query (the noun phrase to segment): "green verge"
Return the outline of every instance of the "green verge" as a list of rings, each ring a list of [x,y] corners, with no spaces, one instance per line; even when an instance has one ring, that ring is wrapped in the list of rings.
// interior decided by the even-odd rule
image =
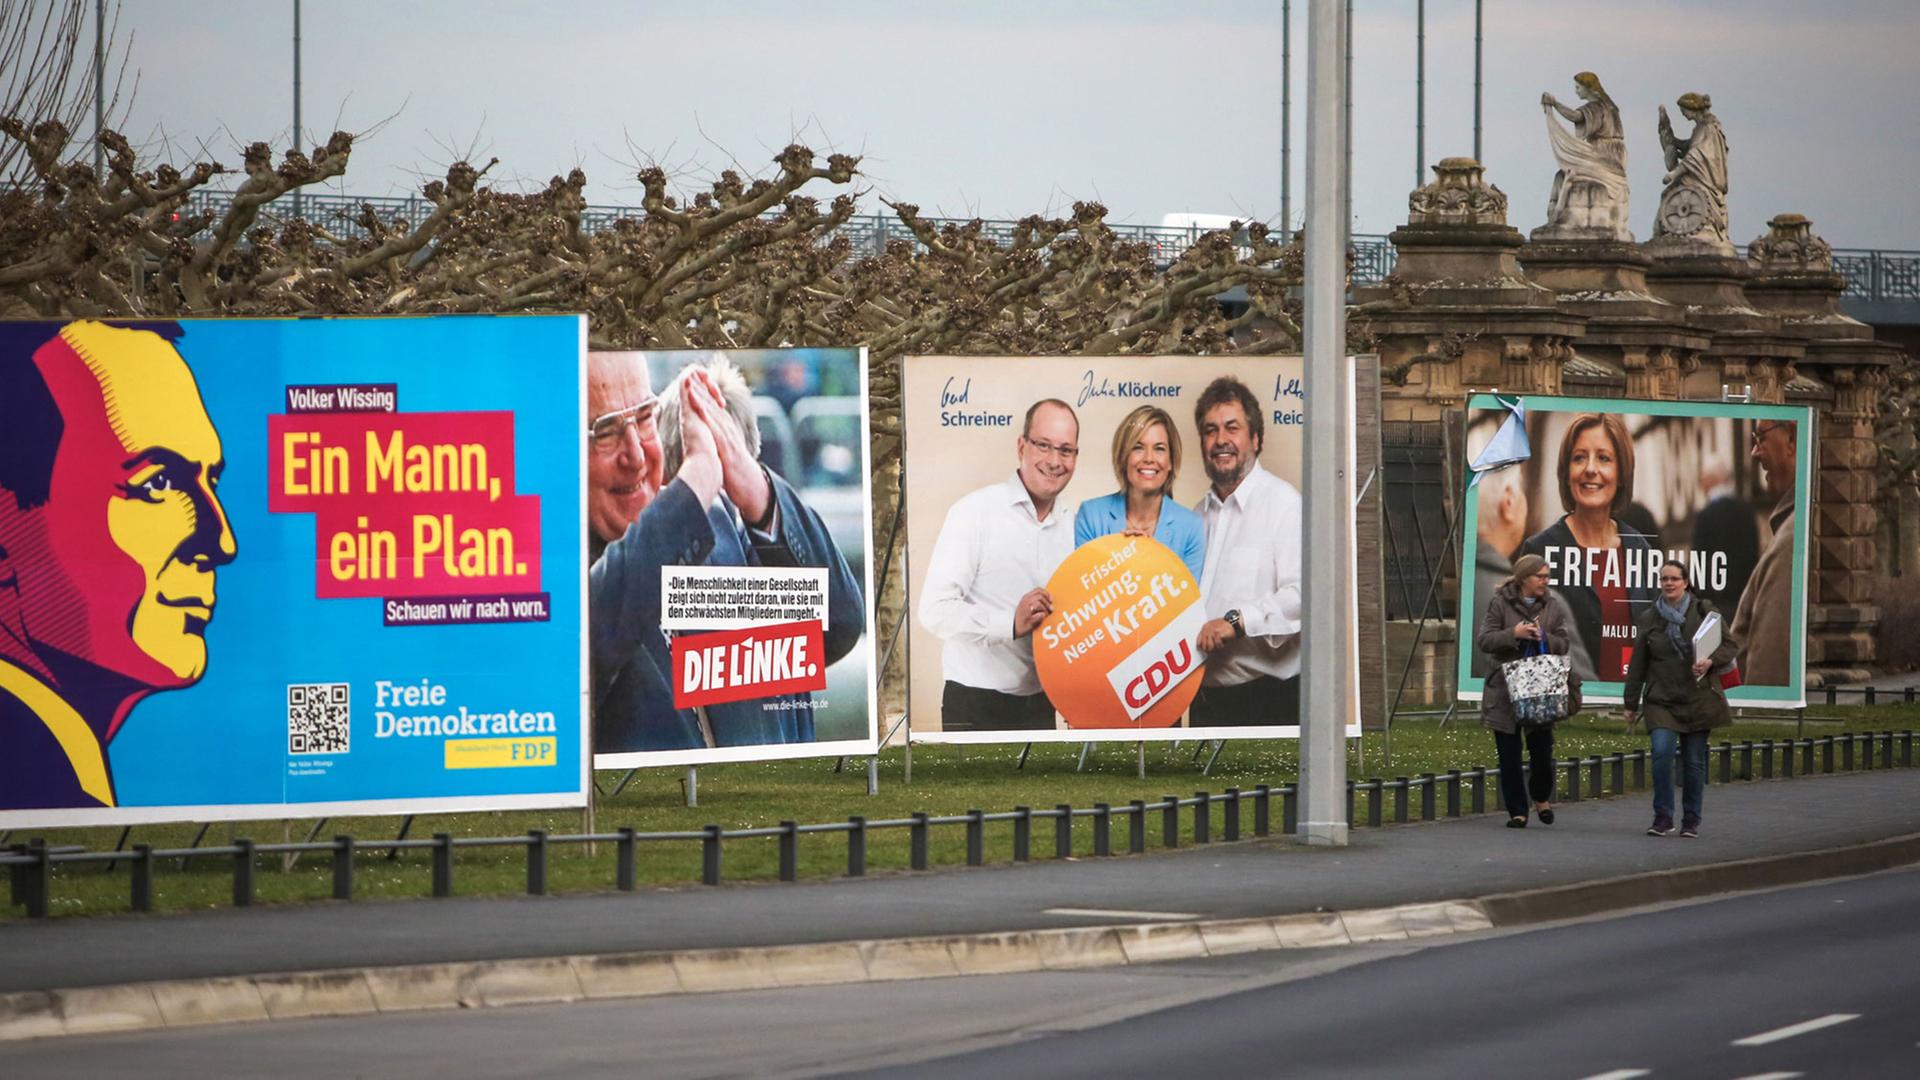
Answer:
[[[1095,744],[1083,770],[1076,770],[1080,744],[1036,744],[1022,768],[1017,768],[1019,746],[916,746],[911,785],[904,780],[904,754],[896,748],[879,756],[879,794],[865,794],[866,759],[849,759],[840,773],[831,759],[705,766],[698,773],[699,807],[684,806],[682,768],[642,770],[619,796],[597,800],[595,831],[695,831],[714,823],[728,830],[798,823],[905,818],[920,810],[935,816],[1102,803],[1124,810],[1130,802],[1292,783],[1298,772],[1298,745],[1290,740],[1229,741],[1208,775],[1201,774],[1209,748],[1193,743],[1147,745],[1147,780],[1137,779],[1135,743]],[[1362,781],[1492,765],[1491,737],[1470,715],[1445,726],[1433,719],[1408,719],[1349,746],[1349,777]],[[1735,743],[1920,726],[1920,705],[1818,708],[1803,724],[1790,715],[1746,715],[1713,739]],[[412,824],[412,838],[521,836],[536,828],[557,836],[582,832],[580,811],[425,814]],[[184,867],[170,859],[156,865],[153,905],[162,911],[216,908],[232,903],[232,857],[200,855]],[[129,874],[124,861],[108,872],[102,863],[56,865],[49,912],[57,916],[114,914],[129,911]],[[429,852],[378,850],[356,856],[355,900],[425,898],[432,892]],[[454,895],[512,895],[526,892],[526,849],[518,846],[455,849]],[[332,894],[329,855],[305,854],[288,870],[283,855],[259,855],[255,875],[256,903],[324,901]],[[550,844],[547,887],[550,893],[611,892],[615,879],[615,844]],[[1610,715],[1586,715],[1560,726],[1554,755],[1562,761],[1642,749],[1646,740]],[[639,844],[635,869],[641,886],[700,886],[702,845],[689,841]],[[778,872],[775,839],[734,839],[723,844],[723,878],[730,882],[775,879]],[[316,821],[217,822],[202,843],[213,847],[243,836],[261,844],[303,840]],[[798,844],[798,874],[805,879],[846,874],[846,835],[804,834]],[[869,874],[897,872],[909,867],[909,829],[869,830],[867,844]],[[327,821],[317,839],[346,834],[363,841],[394,838],[402,823],[397,816]],[[930,829],[927,857],[932,865],[965,864],[965,829],[953,824]],[[121,830],[90,828],[45,830],[48,844],[112,850]],[[129,841],[163,849],[187,847],[196,825],[136,826]],[[985,830],[985,861],[1006,862],[1012,859],[1012,825],[992,822]],[[1032,827],[1032,858],[1055,857],[1054,821],[1040,818]],[[1074,857],[1093,854],[1093,821],[1074,819]],[[1112,821],[1112,852],[1127,851],[1128,820],[1117,812]],[[1150,807],[1146,836],[1148,851],[1162,847],[1162,816]],[[1225,808],[1216,802],[1209,826],[1213,840],[1223,837]],[[1192,843],[1195,811],[1180,812],[1180,842]],[[1251,802],[1242,807],[1241,835],[1253,836]],[[23,908],[0,904],[0,922],[23,918]],[[609,791],[623,774],[603,771],[596,778]],[[1356,824],[1369,818],[1364,793],[1355,804]],[[1273,831],[1282,828],[1278,797],[1271,807]],[[1409,817],[1421,816],[1418,791],[1409,798]],[[1394,820],[1394,799],[1386,795],[1382,818]]]

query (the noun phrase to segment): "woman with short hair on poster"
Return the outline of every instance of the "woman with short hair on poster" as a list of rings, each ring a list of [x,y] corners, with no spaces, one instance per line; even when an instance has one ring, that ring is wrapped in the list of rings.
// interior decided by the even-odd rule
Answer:
[[[1076,548],[1097,537],[1116,534],[1152,537],[1179,556],[1198,584],[1202,577],[1205,542],[1204,524],[1197,513],[1179,504],[1171,494],[1182,460],[1182,443],[1172,417],[1160,407],[1143,405],[1130,412],[1116,428],[1111,448],[1112,465],[1121,490],[1082,502],[1075,517],[1074,536]]]

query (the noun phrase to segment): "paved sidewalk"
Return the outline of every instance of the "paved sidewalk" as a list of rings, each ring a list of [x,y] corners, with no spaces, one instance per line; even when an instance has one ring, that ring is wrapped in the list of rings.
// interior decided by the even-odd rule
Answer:
[[[799,884],[660,889],[632,894],[305,904],[167,915],[58,919],[0,924],[0,992],[247,974],[581,954],[764,946],[1037,929],[1141,920],[1142,911],[1215,919],[1361,909],[1483,896],[1762,857],[1805,853],[1920,833],[1920,769],[1895,770],[1709,786],[1703,836],[1697,840],[1647,838],[1648,798],[1644,793],[1562,805],[1556,826],[1509,830],[1500,814],[1355,832],[1346,850],[1308,849],[1281,838],[1128,857],[877,876]],[[1113,917],[1049,914],[1053,907],[1126,912]]]

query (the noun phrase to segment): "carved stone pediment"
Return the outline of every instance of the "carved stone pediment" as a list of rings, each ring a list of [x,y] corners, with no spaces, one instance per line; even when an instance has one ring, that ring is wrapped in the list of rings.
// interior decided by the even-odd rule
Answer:
[[[1508,198],[1500,189],[1484,180],[1484,167],[1473,158],[1449,156],[1433,167],[1436,177],[1434,181],[1412,192],[1409,199],[1408,225],[1506,225]]]
[[[1782,213],[1769,220],[1769,232],[1751,242],[1748,248],[1749,259],[1763,272],[1830,272],[1832,268],[1832,249],[1824,239],[1813,233],[1811,222],[1802,214]]]

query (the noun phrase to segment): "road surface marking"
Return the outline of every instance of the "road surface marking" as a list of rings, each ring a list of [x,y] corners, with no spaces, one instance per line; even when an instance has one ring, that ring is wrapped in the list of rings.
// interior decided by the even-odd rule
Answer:
[[[1622,1068],[1584,1078],[1584,1080],[1632,1080],[1636,1078],[1651,1075],[1651,1069]]]
[[[1179,921],[1199,919],[1200,915],[1189,913],[1061,907],[1045,909],[1042,914],[1082,917],[1169,921]]]
[[[1754,1074],[1748,1077],[1738,1078],[1738,1080],[1795,1080],[1806,1075],[1801,1072],[1771,1072],[1760,1074]]]
[[[1735,1040],[1730,1044],[1736,1046],[1760,1046],[1783,1040],[1857,1019],[1859,1014],[1830,1014],[1825,1016]]]

